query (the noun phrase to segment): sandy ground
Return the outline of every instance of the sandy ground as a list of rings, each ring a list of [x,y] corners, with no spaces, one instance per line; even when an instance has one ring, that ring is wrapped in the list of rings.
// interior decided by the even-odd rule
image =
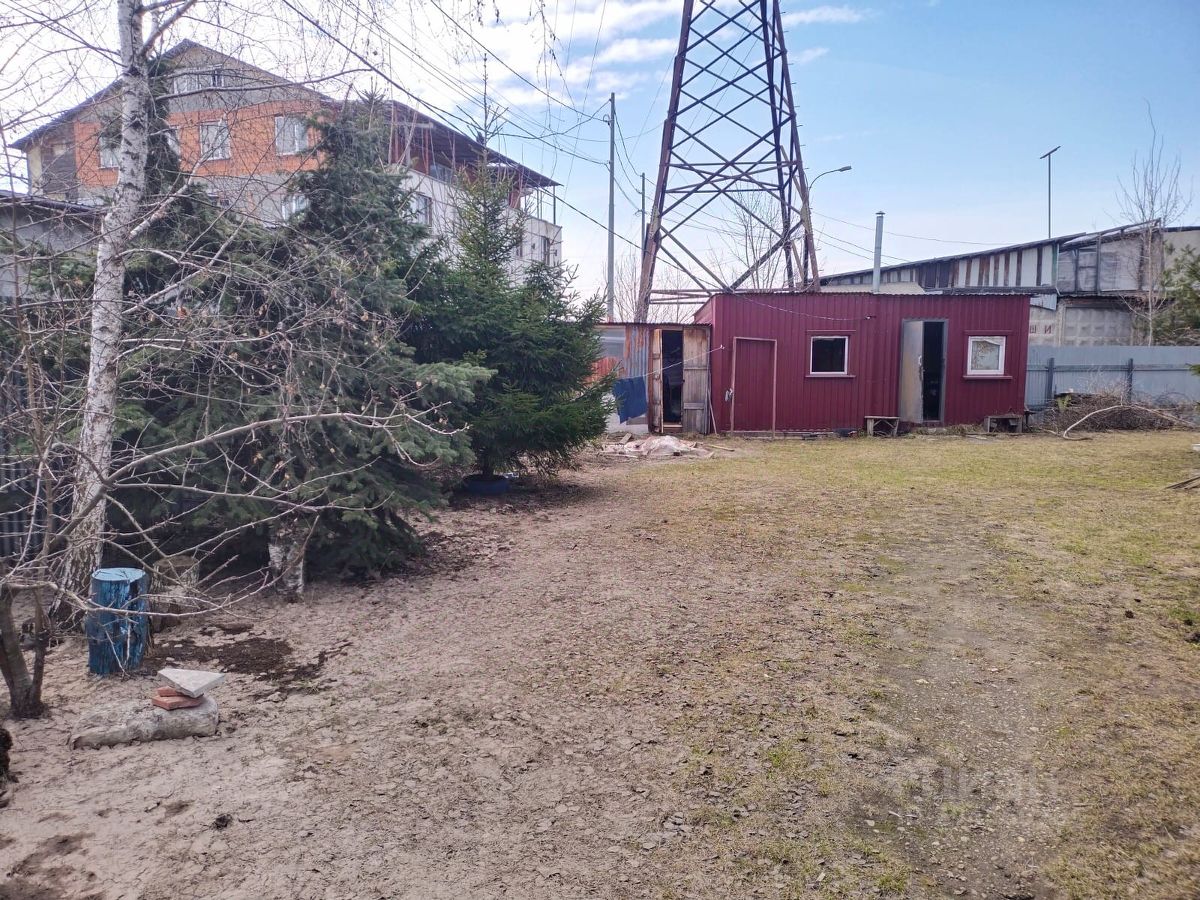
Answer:
[[[1097,841],[1084,813],[1104,808],[1104,788],[1075,775],[1061,739],[1090,662],[1064,662],[1079,634],[1125,627],[1121,589],[1091,619],[1066,603],[1077,587],[1057,562],[1060,583],[1036,582],[1055,602],[1037,605],[1002,576],[1013,552],[996,534],[997,516],[949,490],[911,503],[902,483],[814,480],[826,447],[742,444],[712,460],[638,463],[593,459],[548,487],[456,505],[441,518],[433,552],[421,573],[366,586],[315,585],[302,605],[265,603],[169,631],[154,660],[227,670],[218,736],[92,751],[66,748],[72,722],[94,701],[147,696],[153,677],[98,681],[85,676],[83,646],[70,641],[53,652],[47,679],[48,719],[13,724],[17,789],[0,818],[0,898],[683,898],[895,895],[1021,898],[1110,894],[1073,879],[1060,860]],[[1200,835],[1194,810],[1145,823],[1170,838],[1109,887],[1113,896],[1196,896]],[[1164,656],[1156,673],[1173,676],[1190,750],[1196,747],[1197,675]],[[1025,454],[1011,465],[1034,465],[1040,454],[1018,440],[974,449],[947,438],[955,453]],[[917,445],[893,442],[863,465],[886,463]],[[1113,743],[1118,764],[1139,765],[1134,749]],[[1043,547],[1036,522],[1014,539]],[[1144,644],[1114,651],[1113,664],[1147,649]],[[1183,810],[1195,796],[1176,778]]]

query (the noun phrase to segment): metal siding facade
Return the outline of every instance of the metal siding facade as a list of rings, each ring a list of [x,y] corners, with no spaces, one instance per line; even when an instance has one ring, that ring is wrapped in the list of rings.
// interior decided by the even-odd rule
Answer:
[[[907,319],[945,320],[947,324],[944,424],[980,424],[987,415],[1023,412],[1030,298],[1024,295],[907,295],[822,293],[812,294],[716,295],[696,315],[696,321],[712,324],[711,384],[713,410],[719,432],[730,430],[729,392],[734,337],[775,339],[778,343],[776,431],[825,431],[837,428],[862,429],[865,415],[896,416],[898,407],[901,323]],[[967,378],[966,373],[967,339],[971,335],[1005,335],[1005,376],[1001,378]],[[850,338],[848,352],[849,377],[809,376],[809,338],[819,335],[846,335]],[[745,384],[738,385],[739,394],[751,388]]]

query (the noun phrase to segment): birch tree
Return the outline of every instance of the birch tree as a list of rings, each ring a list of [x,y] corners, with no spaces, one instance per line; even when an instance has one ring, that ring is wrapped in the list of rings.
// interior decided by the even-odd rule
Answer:
[[[1179,156],[1167,157],[1163,140],[1157,129],[1152,112],[1148,109],[1150,140],[1145,155],[1134,155],[1128,179],[1120,182],[1117,204],[1125,221],[1145,225],[1137,234],[1137,253],[1132,274],[1139,288],[1132,302],[1127,303],[1135,321],[1143,321],[1148,346],[1155,344],[1157,326],[1167,299],[1164,288],[1168,249],[1164,229],[1177,223],[1190,207],[1191,198],[1181,184],[1181,162]]]
[[[119,166],[112,201],[103,220],[97,248],[89,333],[88,372],[81,415],[73,499],[77,523],[70,537],[63,584],[78,594],[86,594],[92,571],[100,565],[107,499],[104,484],[110,473],[122,336],[126,253],[143,208],[149,136],[147,113],[150,103],[150,57],[166,27],[193,6],[196,0],[166,0],[155,5],[157,14],[168,17],[147,35],[144,28],[145,7],[137,0],[118,0],[116,10],[120,65],[119,90],[121,101]]]
[[[378,534],[399,545],[409,516],[427,513],[440,496],[436,478],[444,468],[469,462],[469,443],[451,408],[469,401],[488,370],[450,360],[420,365],[402,341],[412,296],[436,272],[407,213],[402,183],[385,169],[388,133],[361,138],[355,121],[324,129],[316,157],[331,162],[347,146],[363,151],[336,171],[325,165],[292,185],[318,211],[270,228],[213,201],[172,149],[162,117],[172,80],[156,50],[164,31],[192,7],[187,1],[140,8],[120,2],[120,159],[114,193],[102,213],[31,198],[10,205],[28,204],[85,220],[82,239],[49,245],[13,226],[3,248],[12,276],[11,301],[0,314],[0,661],[15,716],[39,714],[45,656],[55,624],[51,606],[67,619],[90,611],[88,575],[100,561],[153,570],[156,613],[169,617],[203,614],[281,585],[296,594],[308,535],[316,532],[351,548]],[[289,536],[276,565],[265,566],[265,534]],[[163,565],[181,556],[192,565]]]

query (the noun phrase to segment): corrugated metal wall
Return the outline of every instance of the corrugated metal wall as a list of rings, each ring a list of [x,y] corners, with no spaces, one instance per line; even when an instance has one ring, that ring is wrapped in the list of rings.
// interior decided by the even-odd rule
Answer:
[[[898,407],[901,323],[906,319],[944,319],[947,323],[944,421],[948,424],[979,423],[987,416],[1024,411],[1029,297],[1007,295],[889,295],[826,293],[814,294],[715,295],[697,314],[696,321],[713,324],[712,399],[718,430],[730,430],[730,404],[727,393],[731,385],[734,339],[738,337],[776,340],[776,431],[823,431],[838,428],[861,428],[866,415],[896,416]],[[1005,376],[983,378],[966,376],[967,338],[971,335],[1005,335]],[[849,336],[848,376],[841,377],[809,375],[809,338],[822,335]],[[741,382],[738,393],[756,388]],[[763,383],[758,390],[769,391],[772,386]]]
[[[618,378],[642,377],[646,379],[648,405],[652,406],[656,374],[661,379],[661,372],[651,371],[651,354],[654,331],[659,328],[683,331],[686,335],[684,346],[700,347],[701,358],[684,360],[685,403],[693,407],[703,401],[704,406],[686,417],[685,425],[690,430],[707,433],[709,417],[707,402],[708,389],[707,350],[709,344],[708,328],[684,324],[640,323],[603,323],[599,328],[601,356],[595,367],[596,374],[605,374],[616,369]],[[649,425],[648,416],[639,416],[624,423],[610,419],[610,428]]]
[[[1081,393],[1107,392],[1133,396],[1137,400],[1169,404],[1200,401],[1200,377],[1192,373],[1191,366],[1200,365],[1200,347],[1094,346],[1030,346],[1025,400],[1031,408],[1041,408],[1051,400],[1054,392],[1074,391]]]

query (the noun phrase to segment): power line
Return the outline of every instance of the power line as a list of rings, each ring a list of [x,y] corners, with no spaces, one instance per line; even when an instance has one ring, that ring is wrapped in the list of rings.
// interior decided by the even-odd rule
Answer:
[[[445,10],[437,0],[431,0],[432,5],[437,9],[448,22],[465,35],[485,52],[498,60],[502,66],[523,82],[559,105],[581,116],[586,115],[572,105],[555,96],[548,91],[529,79],[498,56],[485,45],[470,31]],[[584,104],[586,104],[587,97],[585,92]],[[599,38],[599,28],[597,38],[597,45]]]
[[[884,232],[890,236],[941,243],[990,247],[1001,247],[1010,245],[1014,242],[984,242],[939,238],[913,235],[889,231]],[[876,229],[872,226],[867,226],[835,217],[828,214],[813,210],[813,215],[853,227],[872,232]]]
[[[601,222],[564,199],[563,197],[558,197],[558,202],[572,210],[594,224],[602,228],[607,234],[608,228],[606,224]],[[636,249],[641,250],[640,245],[619,234],[615,234],[616,238],[628,244]]]
[[[463,102],[482,106],[480,98],[463,90],[461,79],[439,67],[395,35],[376,18],[372,17],[352,0],[338,0],[347,8],[360,17],[371,19],[375,22],[380,38],[409,58],[414,65],[436,79],[454,95],[461,97]],[[491,91],[505,107],[509,123],[522,130],[530,139],[543,142],[556,151],[570,153],[566,149],[546,140],[548,132],[542,122],[521,111],[499,91]],[[358,58],[371,69],[415,101],[451,119],[464,123],[469,130],[478,127],[475,122],[443,109],[413,94],[364,58],[356,51],[305,15],[309,21]],[[598,114],[589,114],[551,95],[513,69],[500,58],[500,63],[519,77],[524,82],[555,101],[562,107],[575,113],[580,118],[574,129],[599,118]],[[489,55],[493,56],[485,45],[455,22],[455,26],[464,32]],[[539,134],[516,121],[518,117],[525,119],[535,129],[541,129]],[[599,160],[588,160],[596,164],[603,165]],[[447,12],[439,7],[439,11],[445,16]]]

